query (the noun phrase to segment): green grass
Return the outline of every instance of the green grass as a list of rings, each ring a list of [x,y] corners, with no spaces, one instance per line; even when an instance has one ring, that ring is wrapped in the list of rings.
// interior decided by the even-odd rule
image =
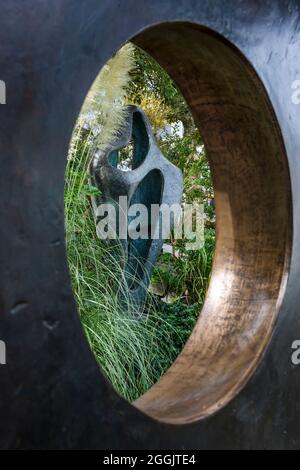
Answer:
[[[179,301],[171,305],[165,305],[149,294],[145,307],[145,319],[139,321],[135,319],[139,313],[131,303],[123,272],[119,262],[117,250],[112,248],[97,238],[94,221],[90,205],[89,196],[94,189],[89,187],[87,173],[87,169],[90,157],[90,148],[87,136],[84,140],[75,139],[72,155],[68,162],[66,172],[65,213],[66,240],[69,265],[73,289],[82,323],[92,350],[100,366],[117,391],[128,400],[135,400],[155,383],[177,357],[188,337],[196,321],[200,307],[199,302],[189,306]],[[120,303],[120,291],[123,299],[127,299],[128,310],[125,314]],[[183,272],[181,265],[175,268],[187,279],[188,266]],[[195,273],[191,270],[190,277],[192,283]],[[203,287],[209,277],[206,273]],[[207,274],[209,270],[209,262],[207,262]]]
[[[181,240],[178,245],[174,245],[174,249],[180,253],[180,257],[175,257],[169,253],[165,253],[161,254],[155,266],[152,278],[154,282],[158,282],[163,285],[167,292],[171,292],[179,298],[183,299],[189,304],[203,304],[210,277],[212,263],[215,243],[215,229],[205,229],[205,235],[204,246],[198,250],[185,250],[184,245]]]

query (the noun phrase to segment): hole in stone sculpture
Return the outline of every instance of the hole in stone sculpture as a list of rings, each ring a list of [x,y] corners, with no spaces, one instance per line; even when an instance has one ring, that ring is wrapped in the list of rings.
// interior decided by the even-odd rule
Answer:
[[[123,171],[127,171],[132,170],[133,162],[134,143],[132,139],[127,146],[121,149],[120,148],[117,167]]]
[[[149,149],[149,140],[146,127],[141,112],[137,111],[132,113],[132,118],[129,114],[128,119],[124,115],[124,123],[127,122],[129,127],[128,131],[124,132],[124,124],[120,126],[120,139],[116,138],[115,143],[116,150],[111,151],[108,156],[109,163],[113,166],[125,172],[131,170],[137,169],[142,164],[146,157]]]
[[[289,176],[285,151],[273,111],[262,83],[245,57],[223,38],[196,25],[183,23],[160,24],[143,32],[133,39],[135,46],[127,45],[118,52],[101,72],[87,98],[72,140],[66,174],[66,234],[71,277],[80,315],[90,344],[101,367],[117,391],[143,412],[160,421],[176,424],[193,422],[218,411],[242,390],[255,370],[270,340],[279,313],[289,265],[292,226]],[[159,222],[150,247],[151,263],[142,263],[146,272],[145,297],[136,294],[127,281],[128,242],[126,238],[103,240],[105,232],[118,233],[129,224],[128,215],[132,197],[142,180],[155,201],[163,180],[158,217]],[[193,231],[195,209],[191,206],[183,217],[189,227],[181,239],[178,233],[178,218],[175,210],[166,231],[162,207],[164,202],[169,206],[173,203],[204,203],[204,245],[195,245],[189,237]],[[132,123],[136,112],[147,131],[149,147],[142,144],[137,165],[124,172],[108,157],[132,142]],[[117,73],[127,60],[129,74]],[[144,179],[152,170],[153,182]],[[211,270],[215,239],[217,232],[213,266]],[[117,214],[117,222],[113,223],[113,214]],[[112,221],[105,228],[105,219]],[[214,184],[212,188],[210,168]]]

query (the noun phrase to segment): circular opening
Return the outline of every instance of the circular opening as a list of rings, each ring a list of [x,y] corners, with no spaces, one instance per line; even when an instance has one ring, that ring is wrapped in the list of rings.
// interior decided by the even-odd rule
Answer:
[[[101,70],[88,93],[75,127],[68,157],[65,192],[66,235],[70,273],[81,321],[97,361],[117,392],[129,401],[133,401],[150,389],[174,361],[182,349],[194,326],[203,303],[211,269],[215,236],[215,223],[212,181],[202,139],[183,96],[166,72],[147,53],[129,43],[118,50]],[[179,208],[184,218],[182,226],[184,237],[166,228],[175,217],[167,213],[176,200],[185,202]],[[114,223],[115,208],[125,214],[124,205],[118,204],[119,196],[126,196],[129,209],[125,222]],[[125,226],[127,220],[128,236],[126,240],[103,240],[103,233],[120,234],[120,225]],[[152,236],[152,232],[162,220],[161,228],[169,233],[161,241]],[[157,210],[162,203],[167,206],[165,223]],[[97,209],[109,204],[109,216]],[[205,208],[205,230],[203,217],[201,202]],[[183,185],[182,198],[177,195]],[[137,213],[130,210],[138,205]]]
[[[134,402],[135,406],[155,419],[168,423],[183,424],[203,418],[218,410],[239,392],[254,371],[271,337],[279,310],[288,272],[291,240],[290,182],[284,147],[273,111],[264,88],[251,66],[237,50],[221,37],[203,28],[187,23],[168,23],[149,28],[134,38],[133,42],[152,56],[175,81],[187,102],[203,137],[213,177],[217,226],[217,237],[214,261],[210,284],[201,313],[194,329],[183,350],[174,363],[151,389]]]

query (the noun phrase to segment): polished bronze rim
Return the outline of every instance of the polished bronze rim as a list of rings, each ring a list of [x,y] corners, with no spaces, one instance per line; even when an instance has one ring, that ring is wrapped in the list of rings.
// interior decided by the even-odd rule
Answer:
[[[151,417],[164,422],[182,424],[198,420],[216,412],[240,391],[255,370],[271,338],[278,315],[288,275],[292,228],[290,181],[285,151],[276,119],[264,88],[251,66],[239,52],[219,36],[192,24],[184,23],[171,23],[156,26],[140,33],[133,41],[153,56],[166,70],[179,86],[202,133],[209,159],[214,183],[217,219],[217,241],[210,285],[201,314],[192,334],[179,357],[161,379],[145,394],[133,404]]]

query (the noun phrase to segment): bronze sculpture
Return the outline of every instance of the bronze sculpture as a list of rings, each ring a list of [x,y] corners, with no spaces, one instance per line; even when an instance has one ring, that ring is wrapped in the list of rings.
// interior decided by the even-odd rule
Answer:
[[[149,122],[143,110],[135,106],[128,106],[126,124],[112,144],[104,151],[98,151],[92,160],[90,168],[91,182],[101,191],[101,196],[92,197],[93,205],[97,224],[101,219],[99,215],[99,207],[104,203],[111,203],[116,210],[117,221],[121,218],[122,227],[118,224],[117,235],[122,247],[124,258],[124,271],[132,300],[142,309],[153,268],[160,252],[165,238],[169,235],[161,226],[161,219],[159,211],[151,218],[151,206],[164,204],[171,208],[175,204],[181,204],[183,185],[183,179],[181,171],[166,159],[162,154],[157,144]],[[146,210],[145,218],[139,223],[144,225],[144,238],[140,227],[140,237],[133,239],[128,231],[134,217],[129,210],[136,204],[143,204]],[[119,151],[133,140],[132,170],[124,171],[119,167]],[[120,197],[125,199],[125,207],[120,207]],[[174,218],[171,218],[170,229],[174,226]]]
[[[300,0],[202,0],[151,0],[94,0],[79,2],[74,0],[28,1],[11,0],[2,4],[0,70],[7,87],[6,105],[0,106],[1,212],[0,276],[0,335],[6,346],[6,365],[0,365],[0,448],[5,449],[257,449],[299,449],[300,375],[291,358],[293,341],[299,338],[300,194],[299,124],[300,107],[292,102],[292,82],[299,78]],[[203,135],[213,175],[217,218],[217,245],[210,286],[198,323],[179,358],[154,387],[133,405],[116,394],[97,366],[81,328],[69,280],[64,242],[64,219],[63,198],[65,161],[73,128],[83,101],[94,79],[109,57],[129,39],[149,53],[164,67],[179,86]]]

